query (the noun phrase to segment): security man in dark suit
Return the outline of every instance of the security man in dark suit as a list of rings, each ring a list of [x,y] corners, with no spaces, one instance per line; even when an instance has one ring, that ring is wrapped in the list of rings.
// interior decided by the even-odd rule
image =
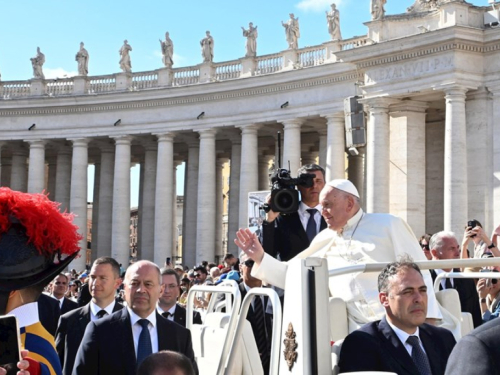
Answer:
[[[266,220],[263,222],[259,239],[265,251],[265,252],[282,261],[288,261],[307,248],[317,233],[326,228],[326,223],[321,214],[321,206],[319,203],[319,195],[325,184],[325,172],[323,168],[315,164],[309,164],[301,167],[298,171],[298,175],[306,173],[315,175],[312,187],[297,186],[301,196],[301,200],[298,211],[290,214],[283,214],[277,213],[271,210],[266,214]]]
[[[59,318],[61,314],[60,303],[54,298],[46,294],[42,293],[39,297],[37,301],[40,321],[45,329],[53,336],[55,337]]]
[[[59,301],[60,305],[61,314],[65,314],[65,313],[78,308],[78,304],[75,302],[65,297],[69,287],[69,279],[65,274],[61,273],[55,277],[52,283],[52,295],[55,299]]]
[[[266,313],[268,298],[263,296],[255,296],[249,308],[246,319],[248,320],[251,326],[260,356],[265,375],[269,374],[270,356],[272,333],[272,315]],[[246,254],[242,253],[240,257],[240,269],[242,277],[242,282],[238,283],[242,301],[248,292],[253,288],[262,287],[262,281],[251,276],[251,272],[254,262]]]
[[[159,314],[168,319],[186,328],[186,309],[177,303],[177,301],[180,295],[180,276],[174,269],[168,268],[161,268],[162,281],[164,286],[164,293],[159,297],[157,309]],[[193,310],[193,324],[202,324],[201,316],[199,312]]]
[[[445,375],[474,375],[479,374],[500,375],[500,319],[495,319],[480,326],[461,339],[459,341],[450,355]]]
[[[161,316],[156,309],[158,300],[163,291],[163,286],[159,266],[149,261],[143,260],[132,264],[126,271],[124,282],[125,299],[127,306],[113,314],[88,324],[75,360],[73,375],[106,375],[110,374],[135,375],[138,367],[147,356],[162,350],[169,350],[178,352],[187,356],[198,374],[193,350],[190,332],[183,327]]]
[[[59,320],[58,329],[56,335],[56,347],[63,369],[63,375],[71,375],[76,355],[87,326],[90,321],[95,321],[107,315],[109,315],[123,308],[123,306],[115,301],[115,293],[122,281],[119,275],[119,265],[113,258],[107,257],[102,257],[95,260],[90,272],[89,283],[89,287],[92,298],[90,302],[86,305],[62,315]]]
[[[378,277],[379,298],[386,311],[386,315],[381,320],[369,323],[348,335],[342,345],[339,362],[340,372],[379,371],[392,372],[401,375],[419,375],[426,374],[439,375],[444,374],[449,356],[456,342],[454,337],[450,331],[425,323],[427,311],[427,289],[419,267],[408,257],[387,265]]]
[[[477,327],[482,324],[482,320],[478,293],[473,279],[459,279],[447,278],[441,280],[440,290],[445,289],[456,289],[459,295],[462,312],[469,312],[472,316],[474,327]],[[457,240],[452,232],[441,231],[433,235],[430,240],[429,244],[432,260],[460,259],[460,247]],[[438,269],[429,271],[434,281],[439,273],[452,271],[451,269],[442,270]],[[454,271],[461,271],[458,269]]]

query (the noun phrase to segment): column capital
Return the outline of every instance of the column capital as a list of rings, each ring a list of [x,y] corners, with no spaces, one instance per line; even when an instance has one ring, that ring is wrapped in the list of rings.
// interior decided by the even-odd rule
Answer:
[[[161,134],[153,134],[157,137],[157,141],[158,143],[163,142],[173,142],[174,138],[175,138],[175,134],[171,133],[163,133]]]
[[[326,119],[328,123],[332,121],[341,121],[339,120],[345,121],[345,113],[340,111],[339,112],[335,112],[326,114],[322,114],[321,117]]]
[[[115,140],[115,145],[130,145],[134,137],[133,137],[129,135],[119,135],[121,136],[117,136],[109,137]]]
[[[388,113],[390,106],[400,102],[399,100],[393,98],[383,97],[374,97],[372,98],[360,99],[359,102],[369,107],[370,113]]]
[[[418,101],[412,100],[405,100],[395,104],[391,106],[390,111],[390,113],[413,112],[420,113],[425,113],[429,106],[427,102]]]
[[[230,141],[232,145],[241,145],[242,140],[241,139],[241,135],[232,134],[228,136],[228,138]]]
[[[259,129],[261,128],[261,125],[257,124],[250,124],[252,125],[248,125],[240,127],[242,136],[243,135],[250,134],[257,134]]]
[[[299,130],[304,122],[304,120],[298,118],[294,119],[290,119],[278,121],[282,123],[285,129],[290,129],[299,128]]]
[[[72,142],[73,147],[87,147],[90,140],[89,138],[68,138],[67,140],[71,142]]]
[[[461,99],[465,100],[467,91],[471,88],[461,85],[453,83],[448,85],[442,86],[441,87],[445,94],[445,99]]]
[[[215,138],[215,136],[217,132],[217,130],[213,128],[208,128],[210,129],[204,129],[195,131],[199,133],[200,139],[208,139]]]
[[[24,142],[28,143],[30,145],[30,149],[33,148],[44,148],[47,142],[45,141],[47,140],[36,139],[38,140],[25,140]]]
[[[486,87],[482,86],[476,90],[472,90],[467,92],[467,100],[478,100],[487,99],[491,97],[491,92],[486,89]]]

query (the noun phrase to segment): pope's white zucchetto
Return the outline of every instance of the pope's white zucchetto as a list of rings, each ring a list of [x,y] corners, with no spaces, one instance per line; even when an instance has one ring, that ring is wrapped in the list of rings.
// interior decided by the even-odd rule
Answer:
[[[359,199],[360,197],[357,189],[354,185],[353,183],[348,180],[344,179],[335,179],[325,184],[327,185],[350,194],[358,198]]]

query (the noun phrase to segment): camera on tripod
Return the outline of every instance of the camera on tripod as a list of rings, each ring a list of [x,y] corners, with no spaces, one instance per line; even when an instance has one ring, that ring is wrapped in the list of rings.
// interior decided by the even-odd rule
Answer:
[[[271,176],[271,181],[272,185],[270,202],[263,207],[266,212],[270,210],[286,214],[296,212],[299,206],[299,193],[295,186],[312,187],[314,183],[315,174],[303,173],[296,178],[292,178],[289,170],[281,168],[277,168]]]

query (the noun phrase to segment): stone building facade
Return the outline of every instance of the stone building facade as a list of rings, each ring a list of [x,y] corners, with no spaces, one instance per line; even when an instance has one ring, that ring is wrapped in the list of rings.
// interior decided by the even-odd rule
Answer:
[[[38,79],[0,83],[0,109],[1,185],[36,193],[46,188],[53,198],[77,215],[75,222],[85,229],[87,217],[87,165],[95,164],[92,251],[94,256],[111,255],[123,264],[128,264],[130,239],[130,163],[141,165],[137,234],[139,256],[162,264],[165,258],[175,256],[176,210],[176,167],[186,161],[182,239],[182,262],[188,266],[223,253],[223,164],[230,162],[227,229],[228,250],[236,252],[232,241],[237,228],[247,226],[247,193],[267,188],[267,164],[277,156],[276,137],[279,130],[284,137],[282,158],[294,174],[301,164],[317,160],[326,167],[327,179],[350,177],[363,194],[363,204],[368,212],[390,212],[404,218],[418,235],[445,229],[460,233],[469,218],[479,219],[488,230],[500,222],[500,125],[493,119],[500,118],[500,30],[484,23],[484,15],[492,9],[457,1],[432,1],[433,6],[367,22],[367,36],[327,42],[316,46],[226,62],[144,72],[68,78],[56,82]],[[357,155],[346,155],[344,98],[360,94],[367,118],[367,142]],[[82,257],[72,267],[83,269]]]

